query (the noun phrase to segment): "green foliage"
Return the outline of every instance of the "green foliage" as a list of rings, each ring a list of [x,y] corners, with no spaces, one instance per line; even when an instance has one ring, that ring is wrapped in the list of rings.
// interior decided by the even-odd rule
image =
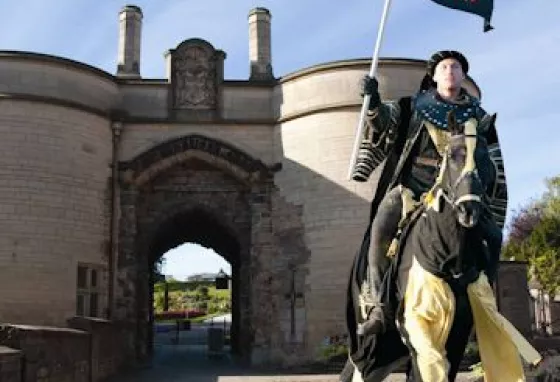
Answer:
[[[550,216],[560,216],[560,175],[546,180],[547,187],[547,191],[543,197],[543,200],[546,206],[545,213]]]
[[[501,255],[503,259],[518,261],[527,261],[526,253],[523,248],[524,247],[523,243],[519,243],[514,241],[508,241],[502,250]]]
[[[164,294],[163,292],[161,293],[154,293],[154,310],[156,313],[163,312],[164,308]]]
[[[348,349],[347,345],[343,344],[328,344],[330,345],[325,345],[320,348],[319,354],[319,358],[324,360],[328,360],[334,357],[338,356],[345,355],[348,353]]]
[[[543,288],[545,292],[554,297],[560,289],[560,216],[555,217],[549,215],[544,218],[542,222],[538,225],[529,238],[524,249],[526,253],[534,275]]]
[[[168,282],[169,296],[169,309],[172,310],[193,309],[193,308],[206,310],[208,314],[221,314],[231,312],[231,290],[218,290],[210,283],[203,282],[189,283],[174,281]],[[164,283],[158,283],[154,285],[154,310],[157,314],[163,312],[164,302],[164,292],[165,288]]]
[[[480,360],[480,358],[478,344],[476,341],[469,341],[469,342],[466,347],[465,350],[464,356],[470,359],[479,360]]]
[[[553,296],[560,291],[560,176],[547,180],[547,192],[532,207],[523,209],[519,214],[514,217],[512,224],[517,229],[517,233],[512,232],[502,252],[503,257],[529,261],[531,275],[539,282],[546,293]],[[535,213],[538,209],[538,219],[535,219]],[[518,235],[521,230],[524,235]]]
[[[207,297],[208,297],[209,293],[209,288],[206,286],[201,286],[197,288],[197,290],[202,296]]]
[[[202,287],[208,287],[210,290],[214,285],[214,283],[210,281],[179,281],[169,277],[168,276],[167,281],[168,287],[170,292],[173,291],[194,291]],[[159,291],[163,292],[164,290],[165,282],[156,282],[154,285],[154,291]]]
[[[470,369],[472,373],[472,377],[477,378],[484,378],[484,370],[482,364],[482,362],[478,362],[478,363],[472,365],[468,368]]]

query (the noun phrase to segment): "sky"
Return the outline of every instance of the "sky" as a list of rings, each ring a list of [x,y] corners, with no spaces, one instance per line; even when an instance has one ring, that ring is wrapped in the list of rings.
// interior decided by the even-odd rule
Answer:
[[[392,0],[380,56],[425,59],[439,49],[461,50],[469,60],[471,69],[469,73],[482,90],[482,105],[489,113],[498,113],[497,126],[505,162],[509,194],[508,222],[513,217],[513,211],[545,192],[545,178],[560,174],[560,136],[557,125],[560,121],[557,90],[560,84],[560,0],[495,0],[492,32],[482,33],[483,20],[477,16],[443,7],[429,0]],[[325,1],[313,0],[207,0],[203,1],[171,0],[163,1],[139,0],[131,3],[142,8],[144,14],[141,51],[141,75],[145,78],[165,78],[164,51],[175,47],[183,40],[196,37],[207,40],[216,48],[226,51],[225,79],[248,79],[249,72],[247,15],[254,7],[266,7],[272,14],[272,56],[274,73],[277,78],[306,67],[329,61],[358,58],[371,58],[384,2],[380,0]],[[2,0],[0,4],[0,50],[17,50],[44,53],[81,61],[111,73],[116,71],[118,35],[118,12],[127,2],[112,0],[95,1],[75,0]],[[229,265],[217,255],[191,243],[167,254],[164,270],[180,280],[189,274],[216,271],[222,268],[229,273]]]

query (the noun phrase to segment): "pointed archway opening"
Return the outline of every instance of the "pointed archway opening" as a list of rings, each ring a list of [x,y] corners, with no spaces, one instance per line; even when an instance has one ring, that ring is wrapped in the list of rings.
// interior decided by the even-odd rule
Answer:
[[[232,231],[212,213],[201,207],[177,212],[159,225],[147,249],[149,266],[152,270],[150,284],[150,310],[149,329],[152,334],[148,352],[156,359],[161,359],[172,353],[176,359],[178,354],[183,354],[186,358],[195,354],[199,356],[210,355],[232,355],[236,358],[243,358],[244,349],[240,341],[241,323],[240,314],[244,303],[240,297],[244,293],[240,290],[241,252],[240,241]],[[229,290],[216,290],[215,274],[202,274],[190,280],[163,284],[168,286],[167,295],[168,303],[165,307],[171,314],[159,315],[156,306],[161,304],[162,281],[161,274],[161,260],[166,253],[185,244],[222,256],[231,277],[228,283]],[[216,328],[224,334],[224,347],[209,343],[214,336],[210,335],[210,330],[216,334]],[[184,253],[181,261],[185,270],[189,269],[189,261],[195,269],[196,258],[189,258],[188,253]],[[230,298],[226,302],[224,298],[229,293]],[[215,306],[227,303],[226,307]]]
[[[225,259],[210,248],[189,242],[180,245],[166,252],[156,264],[156,275],[153,292],[154,326],[153,338],[155,359],[165,357],[165,353],[181,351],[188,353],[209,353],[208,329],[223,333],[223,341],[216,344],[220,345],[219,354],[231,353],[231,343],[230,330],[232,318],[231,299],[232,295],[231,280],[231,265]]]

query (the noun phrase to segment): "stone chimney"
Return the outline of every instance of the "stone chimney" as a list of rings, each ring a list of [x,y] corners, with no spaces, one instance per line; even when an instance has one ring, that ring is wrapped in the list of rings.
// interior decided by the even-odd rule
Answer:
[[[248,18],[249,22],[249,47],[250,69],[250,80],[270,80],[274,78],[272,69],[271,54],[271,15],[268,9],[259,7],[250,11]]]
[[[142,21],[143,15],[141,9],[137,6],[131,5],[127,5],[119,12],[119,35],[118,58],[117,77],[140,78],[140,59],[141,31]]]

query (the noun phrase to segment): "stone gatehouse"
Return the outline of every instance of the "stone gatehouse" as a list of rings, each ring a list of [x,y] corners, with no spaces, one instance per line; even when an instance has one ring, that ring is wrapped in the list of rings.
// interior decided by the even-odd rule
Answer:
[[[0,186],[0,263],[0,322],[18,324],[66,327],[73,316],[93,316],[118,329],[122,353],[129,359],[141,360],[151,356],[153,265],[166,251],[187,241],[212,248],[233,265],[233,348],[241,357],[254,363],[294,363],[314,359],[324,337],[343,333],[347,274],[365,228],[375,176],[365,185],[347,181],[347,170],[361,103],[359,81],[369,69],[369,60],[348,60],[322,64],[276,78],[271,59],[270,12],[260,7],[249,12],[250,77],[245,80],[224,79],[225,52],[200,39],[186,39],[165,56],[166,79],[142,78],[140,57],[142,12],[137,6],[126,6],[120,13],[119,63],[114,75],[69,59],[28,52],[0,51],[0,170],[3,180]],[[383,58],[379,65],[380,90],[384,98],[395,98],[414,93],[423,75],[425,62],[417,60]],[[479,96],[479,88],[469,79],[468,90]],[[92,325],[83,323],[71,326],[84,331]],[[106,343],[115,338],[104,333]]]

